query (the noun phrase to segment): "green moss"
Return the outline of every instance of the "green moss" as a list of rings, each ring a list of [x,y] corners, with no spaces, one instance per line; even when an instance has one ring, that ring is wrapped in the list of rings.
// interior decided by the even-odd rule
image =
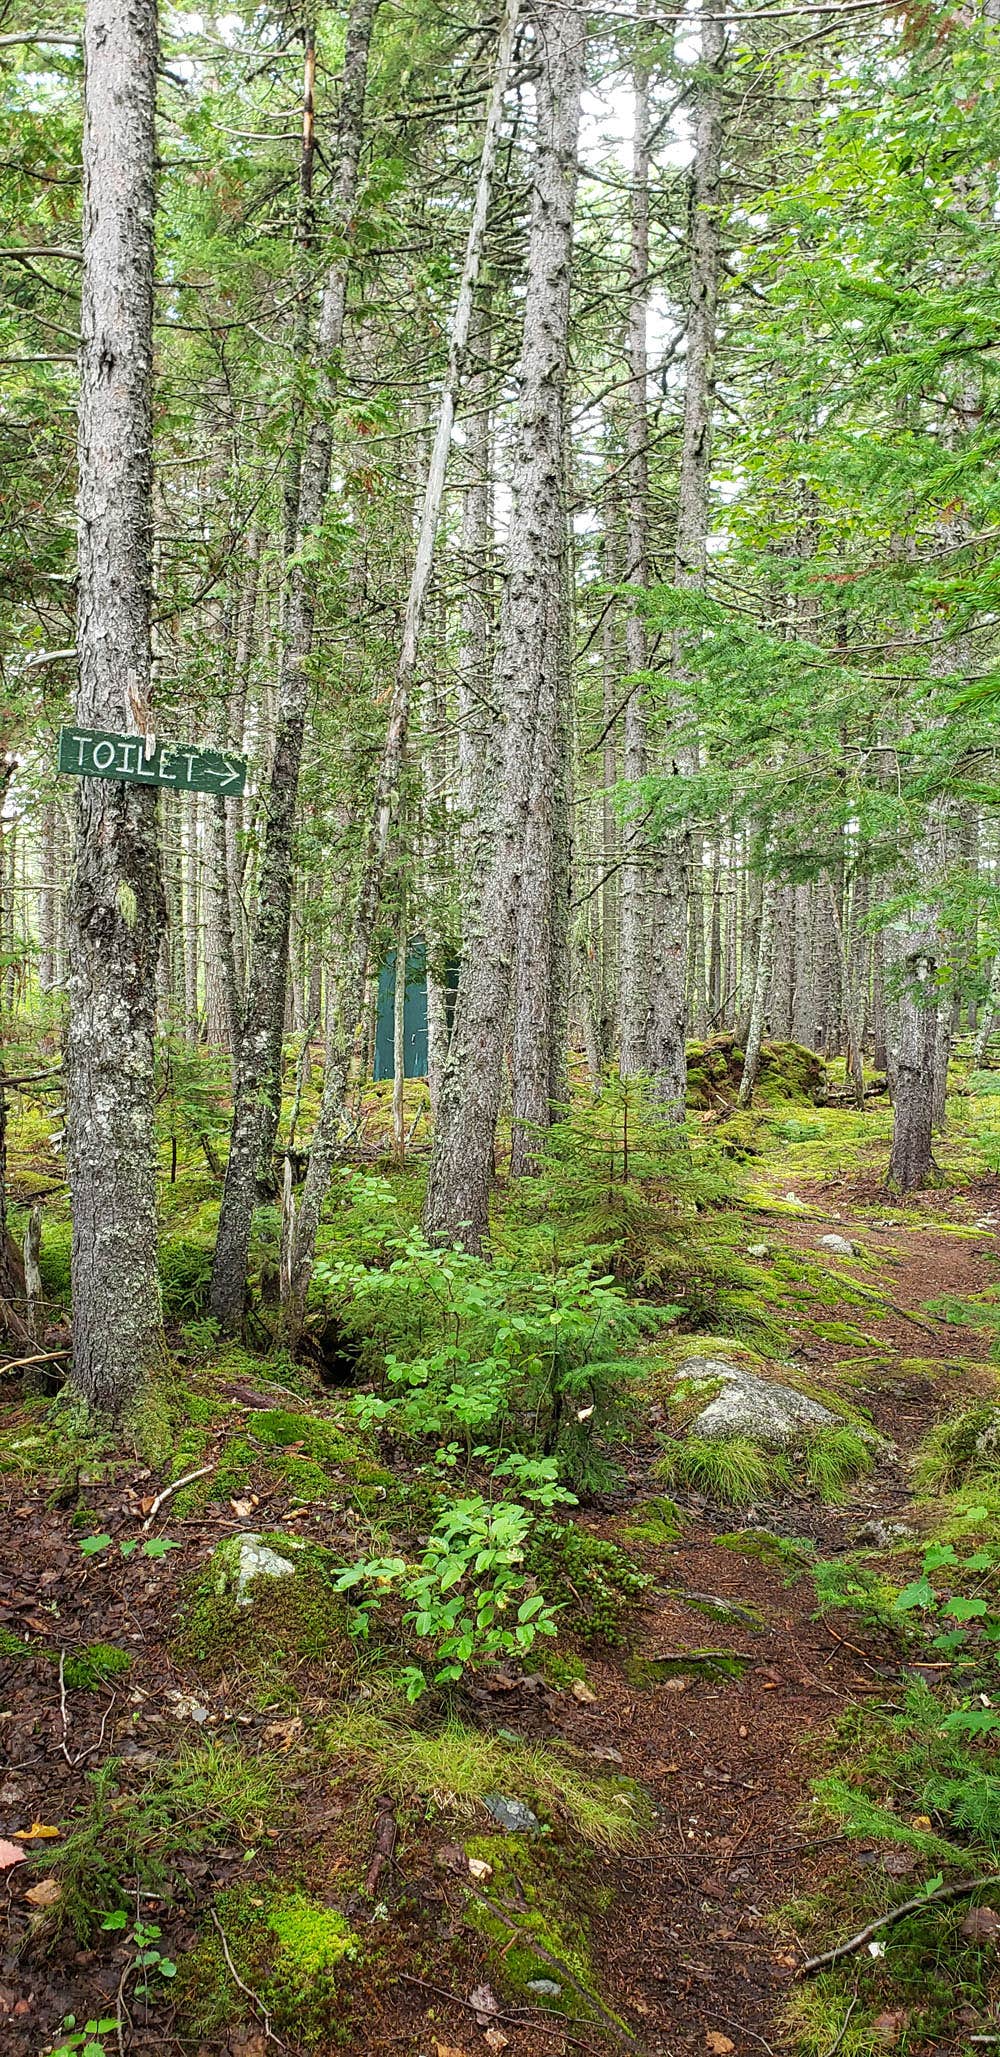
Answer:
[[[343,1914],[299,1890],[259,1892],[242,1883],[219,1894],[214,1908],[219,1928],[207,1926],[194,1949],[180,1959],[174,1993],[182,2020],[191,2031],[204,2037],[247,2015],[251,2002],[234,1977],[218,1932],[221,1927],[231,1961],[241,1979],[257,1996],[278,2031],[294,2038],[296,2045],[329,2047],[341,2039],[351,2013],[344,1986],[350,1975],[346,1968],[360,1956],[362,1944]]]
[[[812,1544],[802,1540],[777,1535],[764,1528],[750,1527],[745,1529],[717,1535],[715,1539],[716,1546],[734,1551],[796,1576],[808,1566],[814,1553]]]
[[[674,1678],[688,1678],[699,1680],[740,1679],[752,1663],[750,1658],[734,1651],[693,1648],[668,1657],[631,1657],[626,1666],[626,1675],[635,1686],[650,1688]]]
[[[24,1658],[34,1654],[31,1644],[23,1639],[15,1632],[0,1624],[0,1657]]]
[[[547,1643],[540,1647],[537,1660],[539,1669],[548,1682],[557,1689],[570,1688],[573,1683],[585,1681],[587,1674],[586,1664],[574,1654],[558,1653]]]
[[[577,1525],[543,1521],[534,1524],[526,1555],[527,1564],[549,1601],[559,1605],[562,1621],[584,1640],[618,1644],[624,1640],[624,1621],[630,1609],[639,1604],[651,1581],[615,1543],[596,1537]]]
[[[626,1526],[621,1528],[620,1533],[623,1541],[644,1542],[657,1547],[667,1546],[677,1539],[683,1529],[684,1518],[676,1503],[665,1496],[654,1496],[638,1502]]]
[[[65,1685],[71,1690],[97,1690],[113,1678],[120,1676],[129,1670],[133,1661],[131,1654],[113,1645],[98,1642],[67,1656],[64,1661],[63,1674]]]
[[[346,1675],[353,1666],[353,1647],[348,1633],[346,1603],[328,1582],[318,1551],[299,1556],[294,1577],[260,1578],[253,1581],[251,1606],[238,1606],[231,1586],[224,1546],[214,1554],[210,1569],[190,1586],[182,1605],[178,1629],[172,1648],[177,1661],[197,1668],[203,1678],[225,1676],[253,1683],[260,1703],[295,1700],[297,1672],[312,1668],[338,1679]],[[265,1539],[288,1551],[289,1538]]]
[[[581,1907],[569,1899],[566,1861],[562,1854],[537,1843],[490,1837],[474,1837],[465,1844],[469,1858],[490,1864],[493,1876],[481,1887],[472,1885],[467,1892],[465,1919],[471,1930],[488,1944],[490,1972],[517,2003],[549,2007],[574,2020],[609,2020],[609,2014],[599,1997],[590,1952],[587,1920],[596,1912],[595,1897],[582,1876],[573,1881]],[[560,1987],[559,1993],[538,1993],[530,1988],[539,1980]]]

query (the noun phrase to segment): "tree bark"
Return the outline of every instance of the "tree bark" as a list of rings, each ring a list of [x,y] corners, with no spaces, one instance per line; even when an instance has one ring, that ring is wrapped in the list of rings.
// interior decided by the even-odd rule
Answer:
[[[521,0],[506,0],[484,133],[476,192],[451,330],[448,358],[404,619],[403,634],[355,908],[330,1022],[323,1091],[294,1231],[288,1295],[283,1312],[285,1332],[293,1343],[302,1328],[320,1217],[338,1145],[344,1098],[356,1028],[361,1015],[384,877],[387,849],[406,749],[411,695],[445,482],[459,383],[468,347],[504,100]]]
[[[582,12],[547,6],[534,10],[542,60],[538,84],[538,126],[508,564],[500,618],[497,681],[505,712],[503,763],[496,832],[473,930],[466,944],[451,1047],[442,1087],[425,1214],[428,1234],[479,1251],[486,1232],[496,1126],[501,1098],[504,1050],[537,735],[549,680],[558,675],[558,643],[566,624],[558,583],[565,560],[563,437],[573,223],[586,32]]]
[[[245,1310],[249,1245],[260,1166],[270,1162],[280,1111],[281,1069],[292,892],[292,843],[309,692],[309,665],[314,629],[315,593],[307,559],[320,531],[328,487],[332,448],[332,423],[324,408],[309,423],[298,476],[294,547],[286,571],[276,729],[268,782],[256,916],[239,1043],[233,1124],[212,1275],[211,1311],[226,1328],[240,1328]],[[353,0],[347,31],[337,140],[339,153],[331,224],[339,240],[349,236],[357,189],[371,29],[378,0]],[[342,342],[348,265],[339,254],[326,276],[316,339],[316,362],[324,378]],[[307,75],[303,161],[312,150],[311,85]]]
[[[720,241],[719,220],[722,135],[722,101],[720,81],[725,39],[723,22],[717,15],[706,13],[701,17],[701,58],[696,107],[690,219],[690,277],[686,334],[684,418],[682,428],[674,575],[676,586],[701,589],[705,583]],[[669,1120],[684,1120],[686,1071],[688,908],[690,884],[690,836],[683,831],[669,834],[656,865],[653,896],[654,947],[647,1059],[654,1097]],[[670,753],[666,769],[677,775],[694,768],[691,750]],[[681,676],[680,651],[675,653],[675,673]]]
[[[94,1409],[119,1417],[133,1403],[164,1345],[157,1263],[157,1205],[154,1124],[154,1035],[157,963],[165,915],[154,792],[130,785],[85,778],[79,785],[76,860],[69,907],[69,1025],[67,1041],[67,1156],[72,1210],[73,1384]],[[152,471],[152,302],[157,26],[154,0],[88,0],[84,27],[83,248],[79,421],[78,566],[76,721],[85,727],[152,734],[150,616]]]
[[[629,302],[624,547],[626,580],[643,590],[649,582],[648,413],[647,333],[649,252],[649,68],[640,29],[633,71],[633,122]],[[634,811],[624,829],[621,889],[620,970],[620,1074],[625,1077],[646,1071],[649,1061],[650,953],[649,852],[639,813]],[[633,787],[648,774],[647,707],[644,686],[636,685],[625,706],[623,745],[623,776]],[[646,670],[648,654],[645,619],[635,599],[628,602],[625,624],[625,659],[629,675]]]
[[[764,876],[761,887],[759,930],[751,1006],[745,1046],[744,1065],[737,1102],[740,1107],[750,1107],[760,1068],[760,1060],[773,963],[777,887],[774,879]]]

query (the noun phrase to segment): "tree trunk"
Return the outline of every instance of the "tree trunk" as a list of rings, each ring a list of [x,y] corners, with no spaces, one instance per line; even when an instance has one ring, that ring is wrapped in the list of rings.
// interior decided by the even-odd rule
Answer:
[[[625,490],[625,578],[636,587],[645,588],[649,583],[648,412],[647,318],[649,255],[649,70],[643,42],[639,40],[633,72],[633,122],[628,347],[628,372]],[[620,1073],[626,1078],[649,1068],[650,943],[648,845],[640,819],[634,814],[625,827],[621,889],[620,968]],[[637,684],[625,706],[623,749],[623,776],[634,787],[649,771],[645,688]],[[628,602],[625,627],[626,670],[630,675],[645,671],[648,657],[646,623],[635,599]]]
[[[497,678],[506,716],[497,828],[472,933],[467,940],[451,1047],[442,1087],[424,1221],[429,1235],[479,1251],[486,1231],[495,1134],[502,1090],[504,1050],[537,733],[550,680],[559,674],[557,644],[566,624],[558,583],[565,561],[563,434],[572,246],[579,124],[586,32],[581,12],[548,8],[535,12],[542,57],[538,85],[538,131],[520,379],[519,412],[507,573],[500,618]]]
[[[157,1261],[157,1205],[154,1124],[154,1035],[157,963],[165,913],[154,792],[94,778],[79,781],[76,863],[69,908],[69,1025],[67,1041],[67,1156],[72,1210],[73,1382],[90,1406],[118,1417],[132,1404],[164,1345]],[[83,248],[79,422],[78,564],[76,721],[83,727],[149,734],[152,457],[151,415],[154,185],[157,30],[154,0],[88,0],[84,29]]]
[[[752,998],[745,1048],[744,1065],[737,1103],[741,1107],[750,1107],[760,1068],[761,1047],[766,1023],[766,1013],[772,973],[777,889],[774,879],[764,876],[761,887],[759,930]]]
[[[901,970],[904,981],[899,1004],[899,1037],[895,1065],[894,1126],[888,1178],[890,1188],[904,1194],[919,1188],[926,1183],[934,1171],[932,1140],[934,1104],[934,1069],[938,1014],[933,999],[934,958],[919,935],[912,937],[901,955]]]
[[[294,546],[286,571],[276,729],[268,782],[256,916],[239,1044],[233,1123],[212,1275],[211,1304],[213,1315],[227,1328],[240,1328],[245,1308],[249,1244],[260,1166],[270,1160],[280,1112],[282,1045],[288,973],[288,953],[292,892],[292,843],[308,700],[315,597],[308,559],[321,525],[328,487],[332,447],[332,422],[325,408],[310,420],[299,471]],[[333,225],[339,239],[348,236],[356,196],[371,31],[377,0],[352,0],[346,43],[338,134],[339,163],[335,181]],[[326,278],[317,332],[316,360],[322,376],[341,345],[347,285],[347,260],[338,256]],[[311,87],[307,78],[304,160],[311,150]]]
[[[481,154],[478,179],[450,337],[449,352],[404,619],[403,634],[354,915],[330,1022],[323,1092],[295,1227],[288,1297],[284,1309],[285,1332],[293,1342],[302,1326],[321,1210],[336,1153],[355,1028],[361,1014],[383,882],[388,841],[406,749],[411,693],[445,482],[459,382],[468,349],[498,138],[521,0],[506,0]]]
[[[674,578],[677,586],[701,589],[705,581],[720,242],[719,219],[722,134],[721,72],[725,42],[724,26],[718,15],[702,14],[691,194],[690,275],[686,336],[684,413],[681,440]],[[654,952],[647,1063],[655,1098],[668,1118],[681,1122],[685,1109],[686,1063],[686,1003],[690,873],[690,836],[683,831],[669,835],[658,859],[654,888]],[[677,771],[695,768],[691,751],[668,755],[668,768]],[[680,648],[675,652],[675,674],[681,677]]]

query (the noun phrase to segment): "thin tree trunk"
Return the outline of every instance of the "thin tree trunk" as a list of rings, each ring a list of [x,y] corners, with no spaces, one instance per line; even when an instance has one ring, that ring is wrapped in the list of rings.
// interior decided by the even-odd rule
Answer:
[[[94,778],[80,781],[76,859],[70,899],[70,1015],[67,1042],[67,1155],[72,1211],[73,1383],[92,1407],[119,1417],[135,1400],[164,1347],[157,1261],[157,1207],[154,1123],[154,1038],[157,964],[164,919],[155,794],[147,789]],[[154,0],[88,0],[84,28],[83,249],[79,421],[78,561],[76,721],[83,727],[151,734],[150,683],[153,242],[157,28]]]
[[[329,481],[333,431],[328,409],[321,409],[310,421],[299,469],[294,547],[287,564],[276,729],[269,776],[255,927],[238,1051],[236,1091],[229,1155],[212,1273],[211,1310],[224,1326],[238,1329],[244,1317],[251,1224],[261,1164],[270,1162],[280,1112],[281,1066],[292,895],[292,842],[309,691],[309,666],[315,614],[315,593],[307,559],[321,525]],[[352,0],[346,43],[338,134],[338,160],[332,222],[339,239],[347,238],[354,208],[362,139],[370,37],[377,0]],[[326,278],[317,332],[316,360],[323,373],[342,343],[347,282],[347,259],[338,255]],[[312,150],[311,85],[307,75],[304,160]]]
[[[723,21],[707,12],[701,16],[701,61],[699,65],[691,196],[690,275],[685,364],[685,397],[681,444],[674,576],[677,586],[701,590],[705,582],[720,240],[719,214],[722,135],[722,102],[720,79],[725,40]],[[654,956],[649,1020],[647,1066],[652,1079],[654,1097],[667,1117],[678,1122],[684,1118],[686,1079],[686,1008],[690,837],[683,830],[666,838],[656,866],[653,901]],[[694,768],[690,751],[672,752],[668,763],[675,770]],[[675,674],[681,676],[680,647],[675,654]]]
[[[752,998],[745,1048],[744,1064],[737,1104],[741,1107],[750,1107],[759,1074],[761,1049],[766,1023],[766,1012],[772,972],[777,888],[773,879],[765,876],[761,886],[759,930]]]
[[[323,1092],[295,1227],[288,1296],[284,1311],[285,1331],[292,1340],[302,1327],[321,1210],[336,1153],[355,1027],[361,1012],[383,882],[388,840],[406,748],[412,686],[445,482],[458,387],[468,347],[498,139],[521,0],[506,0],[481,154],[478,180],[450,337],[448,359],[405,612],[402,641],[355,910],[330,1023],[333,1032],[327,1046]]]
[[[649,583],[648,403],[647,324],[649,253],[649,69],[641,26],[633,71],[633,122],[628,347],[628,371],[625,489],[625,576],[632,585],[644,589]],[[625,827],[622,877],[619,981],[620,1037],[620,1073],[625,1078],[645,1071],[649,1065],[650,943],[648,845],[640,820],[633,814]],[[649,771],[645,688],[637,684],[626,703],[624,722],[623,772],[633,790]],[[648,657],[646,624],[638,603],[629,600],[625,624],[625,659],[629,675],[645,671]],[[645,13],[647,0],[640,0],[641,15]]]
[[[586,35],[584,16],[574,8],[536,12],[542,59],[538,83],[538,132],[520,380],[519,421],[507,574],[501,610],[497,675],[506,715],[498,823],[472,935],[467,942],[451,1047],[442,1087],[425,1214],[427,1233],[478,1251],[486,1232],[495,1135],[502,1091],[504,1051],[536,737],[548,683],[558,663],[551,646],[566,624],[558,581],[565,563],[564,406],[578,137]]]

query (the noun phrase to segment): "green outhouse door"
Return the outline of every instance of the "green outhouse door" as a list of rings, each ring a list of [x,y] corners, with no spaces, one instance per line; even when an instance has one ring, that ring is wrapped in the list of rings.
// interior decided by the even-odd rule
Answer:
[[[428,1042],[426,952],[424,942],[414,939],[407,951],[404,1011],[404,1077],[409,1078],[426,1078],[428,1070]],[[379,972],[373,1076],[376,1081],[394,1078],[394,1004],[396,969],[396,953],[394,949],[386,957]]]

